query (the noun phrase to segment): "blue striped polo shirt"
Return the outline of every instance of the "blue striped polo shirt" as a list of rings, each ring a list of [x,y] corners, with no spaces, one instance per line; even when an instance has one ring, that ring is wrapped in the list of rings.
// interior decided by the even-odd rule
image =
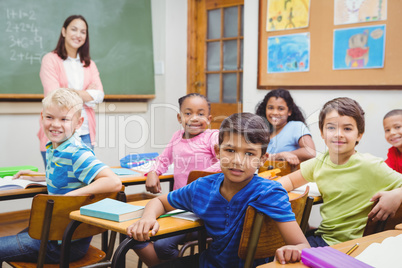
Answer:
[[[175,208],[191,211],[198,215],[204,222],[208,235],[213,238],[213,242],[204,253],[200,256],[200,267],[244,267],[244,262],[238,256],[238,249],[243,226],[246,209],[250,205],[270,217],[276,221],[281,222],[295,221],[294,213],[292,211],[287,192],[278,182],[265,179],[255,175],[251,181],[242,189],[228,202],[220,193],[220,187],[225,176],[221,173],[217,173],[206,177],[201,178],[186,186],[168,194],[168,202]]]
[[[54,150],[52,143],[48,142],[46,146],[47,149],[46,154],[47,163],[46,172],[46,178],[48,193],[61,195],[85,186],[89,184],[101,170],[108,167],[96,158],[92,150],[82,143],[79,135],[75,133],[75,134],[56,148]]]

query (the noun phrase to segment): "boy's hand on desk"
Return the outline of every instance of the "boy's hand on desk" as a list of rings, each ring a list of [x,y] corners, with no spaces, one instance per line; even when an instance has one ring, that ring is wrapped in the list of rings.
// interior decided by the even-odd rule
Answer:
[[[19,178],[32,181],[45,181],[46,179],[45,174],[37,172],[30,170],[21,170],[12,177],[12,179],[17,179]]]
[[[283,264],[291,262],[296,262],[300,261],[301,257],[301,251],[298,246],[292,245],[286,245],[288,246],[284,246],[278,249],[277,250],[275,254],[275,261],[276,259],[279,263]]]
[[[389,217],[393,217],[400,206],[402,201],[402,189],[398,188],[390,191],[382,191],[375,194],[370,200],[372,202],[378,201],[377,203],[368,215],[368,217],[374,221],[382,220],[383,221]]]
[[[154,235],[155,235],[159,229],[159,224],[155,218],[141,218],[141,219],[128,227],[126,231],[128,236],[133,238],[138,241],[145,241],[149,240],[149,235],[150,229],[153,236]]]
[[[145,185],[146,186],[146,190],[150,192],[155,194],[163,192],[161,190],[160,181],[158,175],[153,171],[152,171],[148,173]]]

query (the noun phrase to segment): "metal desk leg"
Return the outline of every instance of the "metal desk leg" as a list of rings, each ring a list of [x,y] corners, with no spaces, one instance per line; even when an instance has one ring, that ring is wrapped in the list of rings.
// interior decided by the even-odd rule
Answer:
[[[125,240],[120,243],[115,252],[112,261],[112,268],[124,268],[125,266],[125,259],[126,253],[139,241],[137,241],[132,238],[126,238]]]
[[[199,251],[200,255],[205,249],[206,251],[206,243],[207,237],[207,233],[205,228],[202,228],[202,229],[198,231],[198,243]]]
[[[171,178],[169,181],[169,190],[170,192],[173,191],[174,185],[174,178]]]

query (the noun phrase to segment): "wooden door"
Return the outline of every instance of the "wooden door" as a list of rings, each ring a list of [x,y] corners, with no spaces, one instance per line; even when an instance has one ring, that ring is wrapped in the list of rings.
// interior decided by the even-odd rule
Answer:
[[[243,13],[244,0],[188,0],[188,64],[187,89],[189,94],[194,92],[206,95],[211,104],[211,113],[213,117],[212,128],[219,128],[223,119],[232,114],[242,111],[243,58]]]

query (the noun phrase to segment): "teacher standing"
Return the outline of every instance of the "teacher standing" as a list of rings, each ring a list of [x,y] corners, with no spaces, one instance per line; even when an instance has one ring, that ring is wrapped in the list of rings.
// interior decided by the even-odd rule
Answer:
[[[44,90],[45,97],[52,91],[59,88],[68,88],[76,90],[84,102],[84,108],[82,114],[84,118],[84,122],[79,131],[80,137],[85,144],[92,149],[95,141],[96,122],[93,108],[95,104],[103,102],[104,93],[98,70],[95,64],[90,57],[88,25],[84,17],[80,15],[72,15],[65,20],[61,32],[56,48],[51,52],[47,54],[43,57],[40,71],[40,77]],[[40,142],[40,150],[46,166],[46,147],[47,139],[42,128],[42,124],[40,124],[40,129],[38,135]]]

